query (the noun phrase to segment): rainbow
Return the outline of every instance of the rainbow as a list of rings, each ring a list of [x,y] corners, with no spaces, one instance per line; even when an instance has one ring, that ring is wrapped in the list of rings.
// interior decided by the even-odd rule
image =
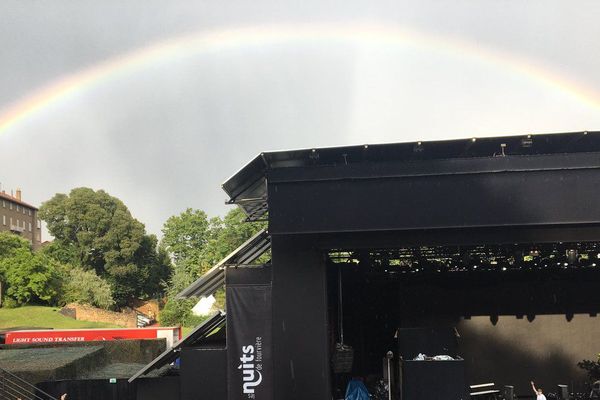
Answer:
[[[394,46],[412,46],[450,55],[458,56],[496,66],[522,76],[573,97],[584,104],[600,111],[600,95],[554,72],[512,54],[491,50],[457,38],[441,37],[395,26],[363,23],[344,24],[261,25],[211,31],[202,31],[180,36],[139,49],[59,79],[33,92],[0,111],[0,134],[5,133],[47,107],[67,100],[73,96],[124,74],[161,62],[166,62],[175,57],[183,57],[227,49],[294,42],[327,43],[338,41],[353,43],[373,43]]]

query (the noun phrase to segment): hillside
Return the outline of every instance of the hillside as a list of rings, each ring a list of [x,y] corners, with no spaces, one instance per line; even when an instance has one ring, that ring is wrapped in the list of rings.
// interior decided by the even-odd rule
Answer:
[[[25,306],[11,309],[4,308],[0,308],[0,329],[19,327],[35,328],[36,327],[43,328],[66,329],[89,328],[112,328],[120,326],[104,323],[100,323],[75,320],[64,316],[59,313],[60,308],[40,306]]]

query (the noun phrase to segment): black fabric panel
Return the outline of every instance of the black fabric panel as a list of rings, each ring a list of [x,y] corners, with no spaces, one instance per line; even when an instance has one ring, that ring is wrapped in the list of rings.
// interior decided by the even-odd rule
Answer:
[[[180,376],[165,376],[167,377],[153,378],[143,378],[137,379],[134,383],[137,387],[137,400],[163,400],[167,399],[172,400],[176,400],[180,399]]]
[[[462,400],[467,399],[464,366],[464,361],[460,360],[454,361],[407,361],[403,362],[402,374],[403,384],[403,400],[434,400],[438,399],[451,400]]]
[[[271,284],[272,276],[271,267],[268,265],[261,266],[233,267],[226,268],[226,285],[242,285],[246,286],[251,285],[260,285]]]
[[[570,224],[589,224],[600,223],[600,208],[595,206],[599,198],[596,183],[600,177],[600,169],[574,169],[572,170],[505,172],[457,175],[421,176],[398,178],[382,178],[376,175],[365,179],[342,179],[331,181],[314,181],[269,183],[269,232],[274,235],[280,234],[407,230]]]
[[[181,352],[181,366],[180,370],[181,388],[181,400],[227,400],[227,386],[226,382],[227,366],[226,360],[227,356],[226,349],[183,348]]]
[[[136,400],[136,385],[127,383],[127,379],[118,379],[116,383],[111,384],[108,379],[97,379],[93,380],[72,380],[50,381],[41,383],[36,386],[57,398],[60,398],[62,394],[67,393],[69,400]],[[147,400],[159,399],[159,397],[148,397]],[[178,399],[178,397],[167,397],[169,398]]]
[[[273,400],[273,378],[272,355],[271,292],[270,275],[258,270],[256,275],[252,275],[253,270],[241,268],[228,271],[226,284],[227,312],[227,372],[228,400],[243,400],[247,399],[262,400]],[[247,280],[242,277],[235,277],[237,273],[245,275]]]
[[[289,238],[278,236],[272,238],[273,288],[273,319],[275,398],[289,400],[330,400],[331,396],[328,336],[326,270],[325,259],[322,253],[299,238]]]

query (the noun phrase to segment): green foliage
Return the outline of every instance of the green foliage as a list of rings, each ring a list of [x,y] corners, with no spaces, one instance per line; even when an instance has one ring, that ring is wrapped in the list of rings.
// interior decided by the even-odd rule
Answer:
[[[66,265],[72,265],[77,258],[76,247],[72,245],[66,245],[58,241],[54,241],[45,245],[37,251],[39,255],[40,254],[61,264]]]
[[[19,304],[26,304],[32,302],[39,302],[52,303],[56,301],[58,297],[60,285],[59,275],[55,265],[51,262],[40,255],[34,254],[28,249],[19,248],[13,251],[11,255],[0,260],[0,274],[2,281],[7,285],[6,295],[14,300]]]
[[[172,267],[168,252],[164,247],[158,246],[158,240],[155,235],[145,235],[142,239],[136,257],[139,266],[137,278],[139,279],[138,285],[141,293],[145,294],[146,297],[157,298],[161,296],[164,292],[172,272]]]
[[[246,216],[241,210],[236,208],[228,213],[223,220],[218,217],[208,220],[204,211],[188,209],[179,215],[170,217],[163,227],[163,239],[162,243],[171,254],[175,263],[174,272],[171,278],[168,293],[171,298],[189,285],[201,275],[220,261],[256,233],[265,227],[266,223],[245,223]],[[161,324],[166,325],[179,324],[185,326],[197,326],[205,317],[194,316],[191,310],[198,299],[180,300],[170,299],[160,313]],[[224,307],[224,291],[218,291],[216,295],[218,307]]]
[[[209,240],[206,245],[202,250],[200,260],[200,274],[209,269],[262,229],[266,228],[266,222],[258,222],[250,223],[246,222],[246,216],[240,208],[235,208],[225,215],[223,221],[219,218],[211,219]]]
[[[192,314],[192,308],[198,300],[197,298],[192,298],[188,299],[174,300],[176,299],[169,300],[159,314],[159,321],[162,326],[174,326],[178,325],[190,327],[194,327],[202,323],[207,318],[198,316]]]
[[[110,285],[91,270],[84,270],[78,266],[69,271],[67,280],[64,284],[63,289],[62,300],[65,304],[73,302],[92,305],[98,307],[106,309],[110,308],[114,303],[112,296],[112,291]]]
[[[245,223],[245,215],[241,210],[236,208],[228,213],[223,220],[218,217],[208,220],[206,215],[203,211],[188,209],[179,215],[170,217],[163,227],[163,244],[172,255],[175,262],[175,266],[168,292],[173,295],[179,292],[185,288],[201,275],[220,261],[256,233],[265,227],[266,223]]]
[[[200,263],[201,254],[210,234],[209,229],[209,222],[204,211],[189,208],[180,214],[169,218],[165,223],[162,230],[163,234],[162,245],[171,256],[175,264],[169,288],[169,292],[174,295],[185,288],[197,278],[198,266]]]
[[[172,254],[173,259],[176,263],[184,260],[199,262],[200,254],[208,239],[209,231],[209,222],[204,211],[188,208],[179,215],[170,217],[165,223],[162,230],[163,234],[163,243],[168,251]]]
[[[0,232],[0,260],[9,257],[13,255],[15,251],[19,249],[30,250],[31,246],[29,242],[25,239],[19,236],[9,232]]]
[[[19,305],[16,300],[12,299],[14,298],[6,297],[2,302],[2,307],[5,309],[11,309],[19,307]]]
[[[39,212],[40,218],[46,221],[49,232],[55,237],[55,242],[48,250],[44,250],[48,256],[60,262],[81,267],[85,270],[93,270],[102,278],[108,281],[112,287],[113,298],[118,306],[123,306],[134,298],[154,297],[161,294],[171,273],[170,261],[165,251],[157,251],[157,240],[155,236],[146,234],[144,225],[133,217],[123,202],[102,190],[95,191],[89,188],[75,188],[68,195],[58,194],[42,205]]]

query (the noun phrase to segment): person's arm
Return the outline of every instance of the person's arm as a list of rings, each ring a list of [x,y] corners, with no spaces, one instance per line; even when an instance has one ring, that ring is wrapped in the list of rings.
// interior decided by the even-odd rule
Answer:
[[[531,385],[533,390],[535,394],[536,396],[537,394],[537,390],[535,386],[533,381],[531,381]]]

